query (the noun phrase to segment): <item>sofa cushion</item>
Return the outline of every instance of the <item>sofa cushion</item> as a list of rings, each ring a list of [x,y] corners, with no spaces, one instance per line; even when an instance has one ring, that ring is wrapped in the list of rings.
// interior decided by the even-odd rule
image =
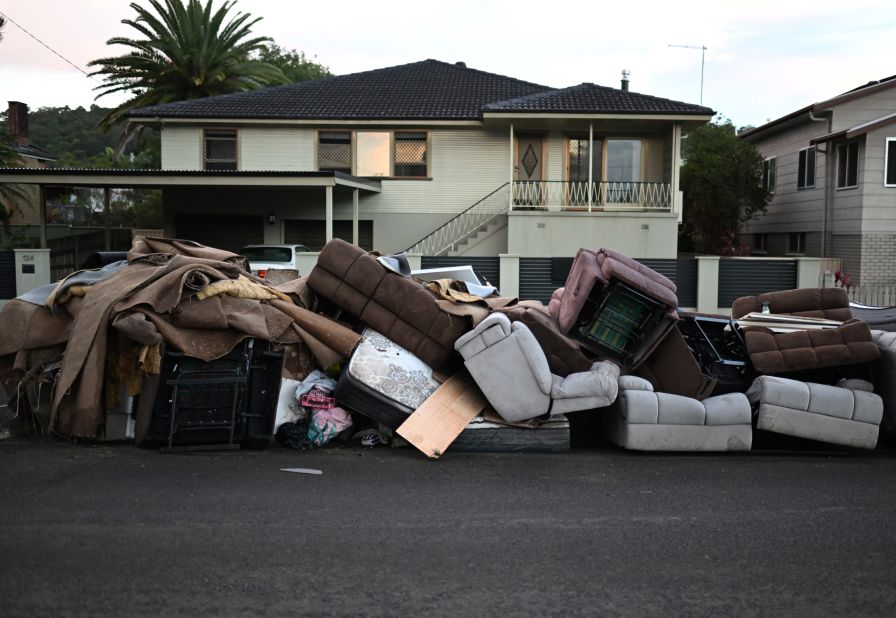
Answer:
[[[749,327],[744,329],[744,336],[750,359],[756,371],[760,373],[783,373],[875,361],[881,356],[877,346],[871,339],[871,334],[867,324],[858,320],[851,320],[836,328],[776,333],[765,327]]]
[[[751,411],[749,402],[743,393],[729,393],[704,399],[702,403],[705,407],[705,424],[709,426],[744,424],[748,426],[751,422]]]
[[[415,281],[388,270],[375,258],[357,247],[339,239],[332,239],[321,252],[316,265],[309,275],[307,284],[317,293],[418,357],[434,369],[439,369],[452,358],[455,341],[472,326],[469,320],[447,314],[438,307],[436,297]]]

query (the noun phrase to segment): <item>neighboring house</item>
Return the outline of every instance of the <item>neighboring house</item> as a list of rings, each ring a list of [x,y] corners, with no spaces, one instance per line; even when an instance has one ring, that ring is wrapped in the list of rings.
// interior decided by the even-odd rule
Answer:
[[[741,238],[755,253],[772,256],[799,255],[842,258],[842,271],[850,274],[852,281],[868,285],[896,283],[896,76],[867,84],[822,102],[810,105],[760,127],[744,132],[741,137],[756,146],[765,159],[765,177],[773,196],[766,213],[742,227]]]
[[[710,108],[631,92],[592,84],[556,89],[436,60],[246,92],[148,107],[131,112],[130,121],[161,129],[164,206],[166,234],[233,249],[252,243],[301,243],[316,251],[333,235],[384,252],[409,249],[422,254],[554,256],[572,256],[579,247],[611,246],[638,258],[675,258],[681,203],[678,185],[681,135],[712,119]]]
[[[46,168],[56,161],[53,155],[37,145],[30,143],[28,127],[28,106],[24,103],[16,101],[9,101],[7,117],[8,130],[11,140],[13,149],[17,152],[21,160],[21,166],[28,168]],[[38,193],[36,189],[31,189],[32,199],[26,204],[19,204],[17,209],[12,214],[10,223],[15,225],[24,224],[39,224]]]

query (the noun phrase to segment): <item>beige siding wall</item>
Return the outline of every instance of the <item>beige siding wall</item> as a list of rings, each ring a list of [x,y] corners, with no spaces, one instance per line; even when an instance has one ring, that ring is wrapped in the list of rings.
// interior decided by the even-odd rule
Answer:
[[[896,86],[840,105],[835,108],[833,120],[833,131],[841,131],[874,119],[896,112]]]
[[[379,212],[404,213],[458,213],[509,181],[509,131],[477,128],[459,129],[433,129],[430,134],[431,144],[431,180],[383,180],[381,193],[364,199],[365,208]]]
[[[311,129],[285,128],[258,128],[250,127],[240,129],[239,136],[240,155],[239,160],[241,170],[276,170],[309,171],[314,170],[315,160],[315,131]]]
[[[886,151],[886,139],[896,137],[896,123],[868,133],[865,141],[864,164],[860,177],[860,182],[862,186],[863,206],[863,212],[862,231],[872,233],[889,233],[896,232],[896,187],[884,187],[884,170]]]
[[[765,215],[744,225],[740,231],[745,234],[753,233],[794,232],[821,232],[823,226],[826,156],[819,148],[816,153],[815,188],[797,189],[798,152],[809,145],[809,139],[827,133],[827,124],[820,122],[808,122],[794,129],[776,134],[754,144],[764,158],[776,157],[777,182],[774,194]],[[861,208],[844,201],[843,210],[836,213],[835,229],[846,220],[853,220],[861,215]]]
[[[201,129],[193,127],[169,127],[162,128],[161,150],[162,160],[162,168],[169,170],[195,170],[202,169]]]

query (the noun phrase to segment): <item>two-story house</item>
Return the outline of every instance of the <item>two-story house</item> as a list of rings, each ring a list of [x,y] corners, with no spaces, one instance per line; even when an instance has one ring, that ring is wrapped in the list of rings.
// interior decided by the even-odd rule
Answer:
[[[636,257],[675,258],[681,203],[678,188],[681,135],[711,119],[713,112],[706,107],[630,92],[625,81],[620,89],[587,84],[557,89],[469,68],[464,64],[427,60],[410,64],[247,92],[147,107],[131,112],[131,121],[161,129],[163,173],[230,178],[253,177],[241,186],[230,181],[226,186],[164,186],[165,233],[232,249],[248,243],[300,243],[317,250],[333,235],[385,252],[408,249],[424,254],[572,256],[579,247],[613,246]]]
[[[755,145],[765,159],[765,178],[773,197],[765,214],[743,226],[740,237],[755,253],[773,256],[796,255],[842,258],[842,271],[850,274],[853,281],[867,286],[896,283],[896,76],[867,84],[824,101],[810,105],[764,125],[744,132],[741,137]]]

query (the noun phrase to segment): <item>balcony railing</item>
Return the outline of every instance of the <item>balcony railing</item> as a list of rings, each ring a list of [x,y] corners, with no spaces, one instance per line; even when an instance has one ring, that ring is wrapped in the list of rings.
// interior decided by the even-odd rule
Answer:
[[[545,181],[513,181],[512,186],[512,195],[511,208],[516,209],[573,209],[619,211],[643,211],[670,212],[673,206],[671,184],[658,182],[592,182],[589,189],[589,182]]]

